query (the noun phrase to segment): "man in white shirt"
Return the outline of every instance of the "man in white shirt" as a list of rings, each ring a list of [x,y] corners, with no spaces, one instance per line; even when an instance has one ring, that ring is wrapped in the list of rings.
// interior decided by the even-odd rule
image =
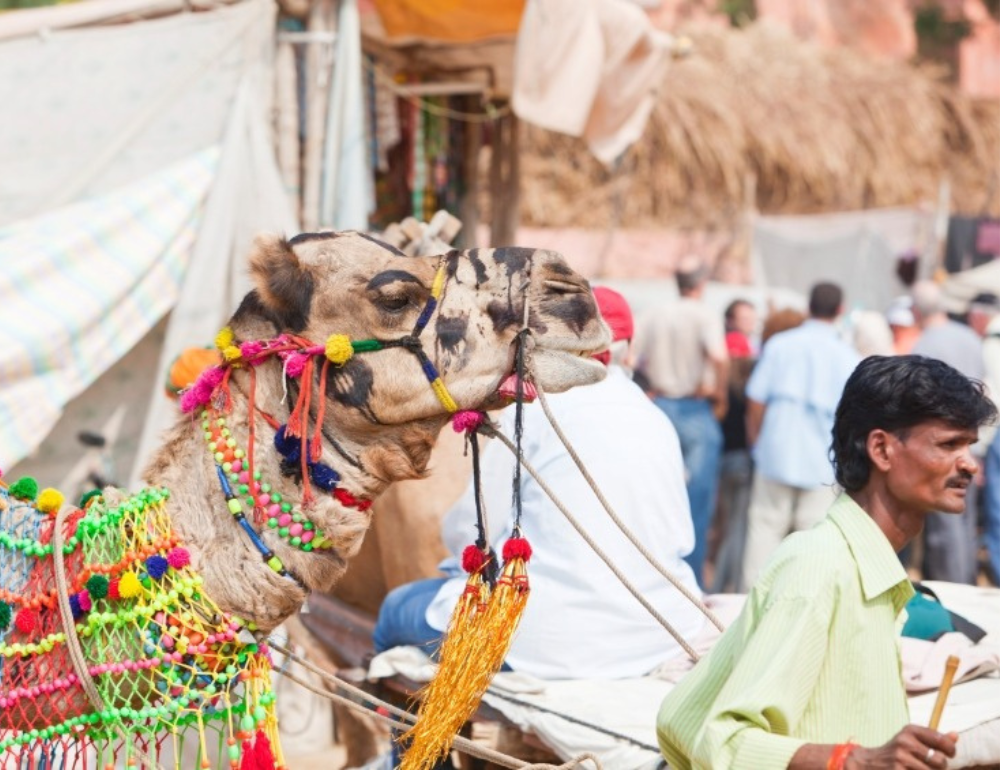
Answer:
[[[684,651],[614,576],[528,474],[522,472],[523,532],[534,552],[528,567],[532,594],[506,662],[513,670],[544,678],[623,678],[640,676]],[[614,337],[607,379],[600,383],[549,397],[549,405],[562,429],[618,515],[671,573],[698,594],[693,572],[683,559],[695,545],[679,443],[673,426],[632,381],[625,369],[633,323],[623,297],[600,287],[594,294]],[[633,585],[689,641],[699,635],[705,619],[696,608],[648,564],[611,521],[536,403],[524,408],[523,450],[526,458]],[[473,491],[470,487],[443,520],[442,537],[453,557],[441,565],[447,576],[409,584],[392,591],[382,605],[374,635],[376,651],[404,644],[418,644],[434,650],[466,581],[459,565],[461,551],[476,538]],[[499,553],[512,528],[511,487],[515,459],[505,446],[494,440],[482,452],[482,476],[491,543]],[[513,408],[501,415],[501,431],[513,435]]]

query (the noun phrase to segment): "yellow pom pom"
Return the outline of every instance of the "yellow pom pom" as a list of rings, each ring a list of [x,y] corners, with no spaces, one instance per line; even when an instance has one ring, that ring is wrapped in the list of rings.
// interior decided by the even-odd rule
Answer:
[[[223,358],[228,362],[236,361],[241,359],[242,355],[240,348],[234,345],[230,345],[222,349]]]
[[[350,339],[347,335],[338,334],[334,334],[327,339],[325,347],[325,354],[328,359],[335,364],[341,365],[347,362],[353,355],[354,351]]]
[[[218,349],[223,351],[227,348],[233,345],[234,337],[232,329],[228,326],[221,329],[215,337],[215,344]]]
[[[126,572],[120,579],[118,586],[118,592],[120,597],[125,598],[132,598],[136,596],[141,592],[142,588],[141,584],[137,576],[132,572]]]
[[[36,502],[36,506],[39,511],[47,513],[56,513],[61,507],[64,501],[64,497],[62,493],[55,489],[51,488],[46,488],[39,495]]]

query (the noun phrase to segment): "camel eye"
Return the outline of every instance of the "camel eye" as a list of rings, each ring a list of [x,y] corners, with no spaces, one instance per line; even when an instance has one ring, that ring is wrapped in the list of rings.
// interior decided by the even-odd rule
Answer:
[[[396,295],[382,295],[375,301],[380,309],[390,313],[399,313],[406,309],[410,303],[409,297],[404,294]]]

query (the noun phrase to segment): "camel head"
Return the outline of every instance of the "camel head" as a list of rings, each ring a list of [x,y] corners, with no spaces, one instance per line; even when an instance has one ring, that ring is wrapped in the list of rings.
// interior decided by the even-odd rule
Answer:
[[[477,249],[438,256],[409,257],[365,234],[327,232],[290,238],[258,237],[250,260],[256,288],[233,320],[232,327],[243,340],[289,332],[320,344],[332,335],[345,335],[353,341],[377,340],[390,343],[411,334],[428,309],[436,277],[440,284],[440,298],[419,334],[420,345],[460,410],[497,406],[496,389],[513,368],[515,338],[525,321],[532,332],[531,364],[534,378],[545,391],[556,392],[601,380],[606,369],[590,357],[610,342],[587,283],[554,252],[521,248]],[[355,355],[331,371],[326,393],[339,409],[335,418],[340,430],[368,430],[448,415],[421,361],[410,347],[389,347]]]

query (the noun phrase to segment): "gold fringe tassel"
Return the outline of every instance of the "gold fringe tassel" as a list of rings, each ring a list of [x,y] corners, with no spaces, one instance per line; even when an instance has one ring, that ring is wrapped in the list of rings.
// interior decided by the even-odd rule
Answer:
[[[465,591],[452,615],[447,633],[441,647],[437,674],[425,690],[416,724],[399,740],[405,747],[399,770],[430,770],[449,754],[455,736],[477,708],[494,675],[502,665],[525,607],[529,589],[524,559],[517,558],[507,562],[492,593],[479,572],[470,575]]]

